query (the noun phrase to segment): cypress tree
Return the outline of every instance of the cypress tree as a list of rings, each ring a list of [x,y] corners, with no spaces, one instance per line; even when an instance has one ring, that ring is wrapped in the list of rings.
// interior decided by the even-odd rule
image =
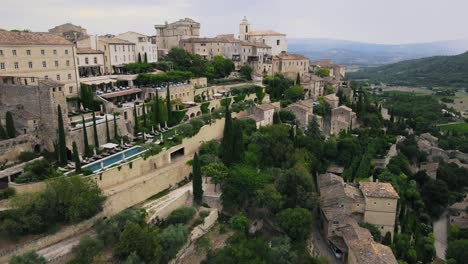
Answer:
[[[62,115],[61,107],[59,104],[57,108],[58,114],[58,138],[59,156],[58,154],[59,159],[59,163],[62,167],[63,166],[67,165],[67,155],[66,144],[65,133]]]
[[[144,56],[144,63],[147,64],[148,62],[147,54],[145,51]]]
[[[76,142],[74,141],[72,145],[73,149],[73,158],[75,165],[75,171],[78,173],[82,172],[81,171],[81,162],[80,160],[78,151]]]
[[[92,156],[92,152],[89,145],[88,139],[87,132],[85,124],[84,116],[82,116],[83,135],[84,145],[84,154],[86,157],[90,157]]]
[[[16,134],[16,130],[15,130],[13,118],[12,113],[8,111],[7,113],[6,111],[6,131],[9,138],[15,138]]]
[[[115,112],[113,116],[114,117],[113,121],[114,127],[114,140],[118,140],[119,136],[118,137],[118,133],[117,120],[116,122],[117,118],[116,118],[117,116]]]
[[[296,81],[296,85],[301,85],[301,80],[300,75],[301,74],[297,73]]]
[[[99,142],[97,130],[96,120],[95,116],[95,112],[93,110],[93,116],[92,114],[93,120],[93,126],[94,140],[95,148],[98,149],[99,147]]]
[[[138,63],[142,63],[141,53],[138,53]]]
[[[107,142],[110,142],[111,141],[110,136],[109,126],[108,121],[107,115],[105,115],[106,127],[106,138]]]
[[[161,119],[159,105],[159,98],[158,89],[156,89],[156,100],[155,100],[153,108],[154,120],[155,125],[157,125],[161,123]]]
[[[138,133],[139,127],[138,117],[136,107],[135,105],[133,110],[134,118],[134,131],[135,135]]]
[[[172,109],[170,95],[169,83],[167,86],[166,98],[167,116],[168,117],[167,119],[168,123],[172,126]]]
[[[389,232],[387,232],[384,237],[382,241],[382,244],[389,246],[393,243],[392,242],[391,233]]]
[[[226,107],[225,116],[225,124],[223,134],[223,138],[221,144],[221,157],[224,163],[224,164],[228,166],[232,164],[233,158],[233,142],[232,119],[231,114],[229,110],[229,106],[227,103]]]
[[[145,128],[149,127],[147,125],[146,107],[146,106],[144,103],[142,109],[143,126]]]
[[[239,124],[235,122],[233,124],[233,156],[232,154],[233,159],[233,163],[236,163],[242,161],[243,157],[244,147],[243,135],[242,130]]]
[[[1,118],[0,121],[0,139],[7,139],[8,137],[6,132],[1,122]]]
[[[194,202],[198,204],[201,204],[203,196],[202,181],[201,165],[197,153],[195,153],[192,166],[192,173],[193,179],[192,177],[193,196]]]

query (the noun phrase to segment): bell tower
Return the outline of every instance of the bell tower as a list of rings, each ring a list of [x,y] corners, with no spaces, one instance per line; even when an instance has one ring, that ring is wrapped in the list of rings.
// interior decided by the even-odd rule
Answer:
[[[239,37],[241,41],[247,41],[248,39],[248,38],[247,34],[251,31],[250,24],[245,16],[244,17],[241,22],[239,26]]]

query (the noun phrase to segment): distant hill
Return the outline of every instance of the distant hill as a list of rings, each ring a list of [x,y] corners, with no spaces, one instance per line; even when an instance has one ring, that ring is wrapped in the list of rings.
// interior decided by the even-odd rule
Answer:
[[[372,81],[377,81],[397,85],[420,86],[434,87],[438,86],[445,87],[468,87],[468,51],[462,54],[454,56],[439,56],[410,60],[400,62],[388,65],[363,69],[357,72],[346,74],[350,79],[368,79]]]
[[[459,54],[468,50],[468,40],[459,40],[443,41],[427,43],[420,43],[393,45],[366,43],[342,40],[313,38],[307,39],[289,39],[289,51],[293,53],[299,53],[304,55],[313,60],[317,60],[327,58],[331,59],[336,63],[351,66],[367,67],[393,63],[405,60],[441,55],[454,55]]]

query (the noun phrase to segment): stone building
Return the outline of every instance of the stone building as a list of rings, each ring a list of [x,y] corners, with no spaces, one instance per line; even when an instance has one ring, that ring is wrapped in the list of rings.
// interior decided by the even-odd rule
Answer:
[[[338,107],[339,103],[339,98],[334,94],[330,94],[325,96],[324,95],[324,99],[327,104],[333,109]]]
[[[295,115],[297,121],[300,128],[306,128],[314,115],[313,112],[313,100],[300,100],[286,107],[285,110],[290,111]],[[321,120],[316,120],[318,121],[320,126],[321,126]]]
[[[60,25],[55,27],[51,29],[49,29],[49,33],[51,33],[59,35],[72,42],[76,42],[77,41],[88,37],[87,30],[81,27],[82,26],[77,26],[70,23],[65,23],[67,24]]]
[[[84,77],[99,76],[104,74],[104,52],[96,50],[89,48],[77,48],[77,64],[80,78]]]
[[[146,56],[148,63],[153,63],[158,61],[158,49],[155,38],[138,33],[129,31],[130,32],[123,33],[116,36],[117,38],[129,41],[136,44],[136,55],[141,57],[142,62],[144,62]]]
[[[63,84],[50,80],[31,77],[1,76],[0,79],[0,109],[13,112],[15,116],[15,124],[18,124],[18,133],[32,135],[37,139],[37,143],[50,151],[53,151],[53,145],[57,135],[57,106],[60,105],[63,113],[63,119],[65,127],[68,127],[67,110],[67,104]],[[3,111],[0,115],[5,116]]]
[[[76,62],[76,48],[71,42],[58,35],[47,33],[16,32],[0,31],[0,76],[34,77],[36,79],[48,79],[56,81],[60,83],[64,93],[68,97],[77,97],[79,90],[79,77]],[[25,84],[28,85],[28,79],[25,79]]]
[[[239,37],[241,41],[260,43],[266,44],[272,48],[272,55],[278,55],[282,53],[288,51],[288,47],[287,38],[286,34],[281,33],[270,30],[253,30],[253,29],[246,17],[244,17],[239,26]]]
[[[301,78],[308,73],[309,67],[309,59],[302,55],[296,54],[291,54],[284,52],[272,57],[272,70],[270,74],[273,75],[279,73],[293,80],[296,80],[298,73]]]
[[[180,47],[193,54],[196,54],[207,60],[212,60],[216,56],[225,56],[226,58],[233,59],[233,56],[228,57],[230,56],[224,53],[228,50],[225,46],[232,46],[228,44],[236,44],[237,48],[236,50],[240,50],[239,42],[232,42],[227,39],[223,38],[189,38],[187,39],[182,39],[180,42]]]
[[[165,54],[171,49],[179,46],[180,40],[190,38],[195,38],[199,37],[200,33],[200,23],[196,22],[189,18],[184,18],[172,23],[166,23],[162,25],[155,25],[156,33],[156,43],[158,48],[161,54]]]
[[[89,48],[100,51],[104,52],[104,73],[107,74],[121,73],[124,65],[129,63],[133,63],[137,61],[136,50],[136,44],[128,41],[111,36],[91,36],[91,37],[78,41],[77,44],[78,48]]]
[[[270,104],[262,104],[251,107],[248,111],[248,116],[244,118],[249,118],[255,120],[258,129],[262,126],[266,126],[274,124],[273,123],[273,118],[275,110],[274,106]]]
[[[352,111],[352,109],[344,105],[342,105],[331,110],[330,131],[330,135],[336,135],[340,133],[340,131],[349,129],[357,127],[357,124],[356,113]]]
[[[359,226],[359,223],[369,222],[379,227],[380,231],[385,234],[387,231],[394,232],[387,229],[389,223],[395,221],[396,205],[398,195],[390,184],[374,183],[376,182],[363,183],[358,187],[352,184],[345,183],[341,177],[331,173],[327,173],[319,176],[318,181],[318,186],[320,194],[320,224],[325,238],[337,257],[346,263],[356,264],[361,263],[380,263],[397,264],[396,258],[389,247],[376,242],[373,240],[372,236],[368,230]],[[382,205],[384,210],[377,209]]]
[[[324,87],[325,87],[323,78],[320,77],[316,75],[309,73],[308,73],[303,76],[302,77],[301,84],[304,88],[305,94],[307,99],[312,99],[317,100],[318,96],[323,96],[324,92]]]

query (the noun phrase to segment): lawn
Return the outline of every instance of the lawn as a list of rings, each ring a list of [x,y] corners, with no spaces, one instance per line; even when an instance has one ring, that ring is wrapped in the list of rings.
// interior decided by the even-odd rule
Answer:
[[[452,130],[458,132],[464,133],[468,132],[468,123],[461,123],[459,124],[455,124],[443,125],[439,127],[443,130]]]

